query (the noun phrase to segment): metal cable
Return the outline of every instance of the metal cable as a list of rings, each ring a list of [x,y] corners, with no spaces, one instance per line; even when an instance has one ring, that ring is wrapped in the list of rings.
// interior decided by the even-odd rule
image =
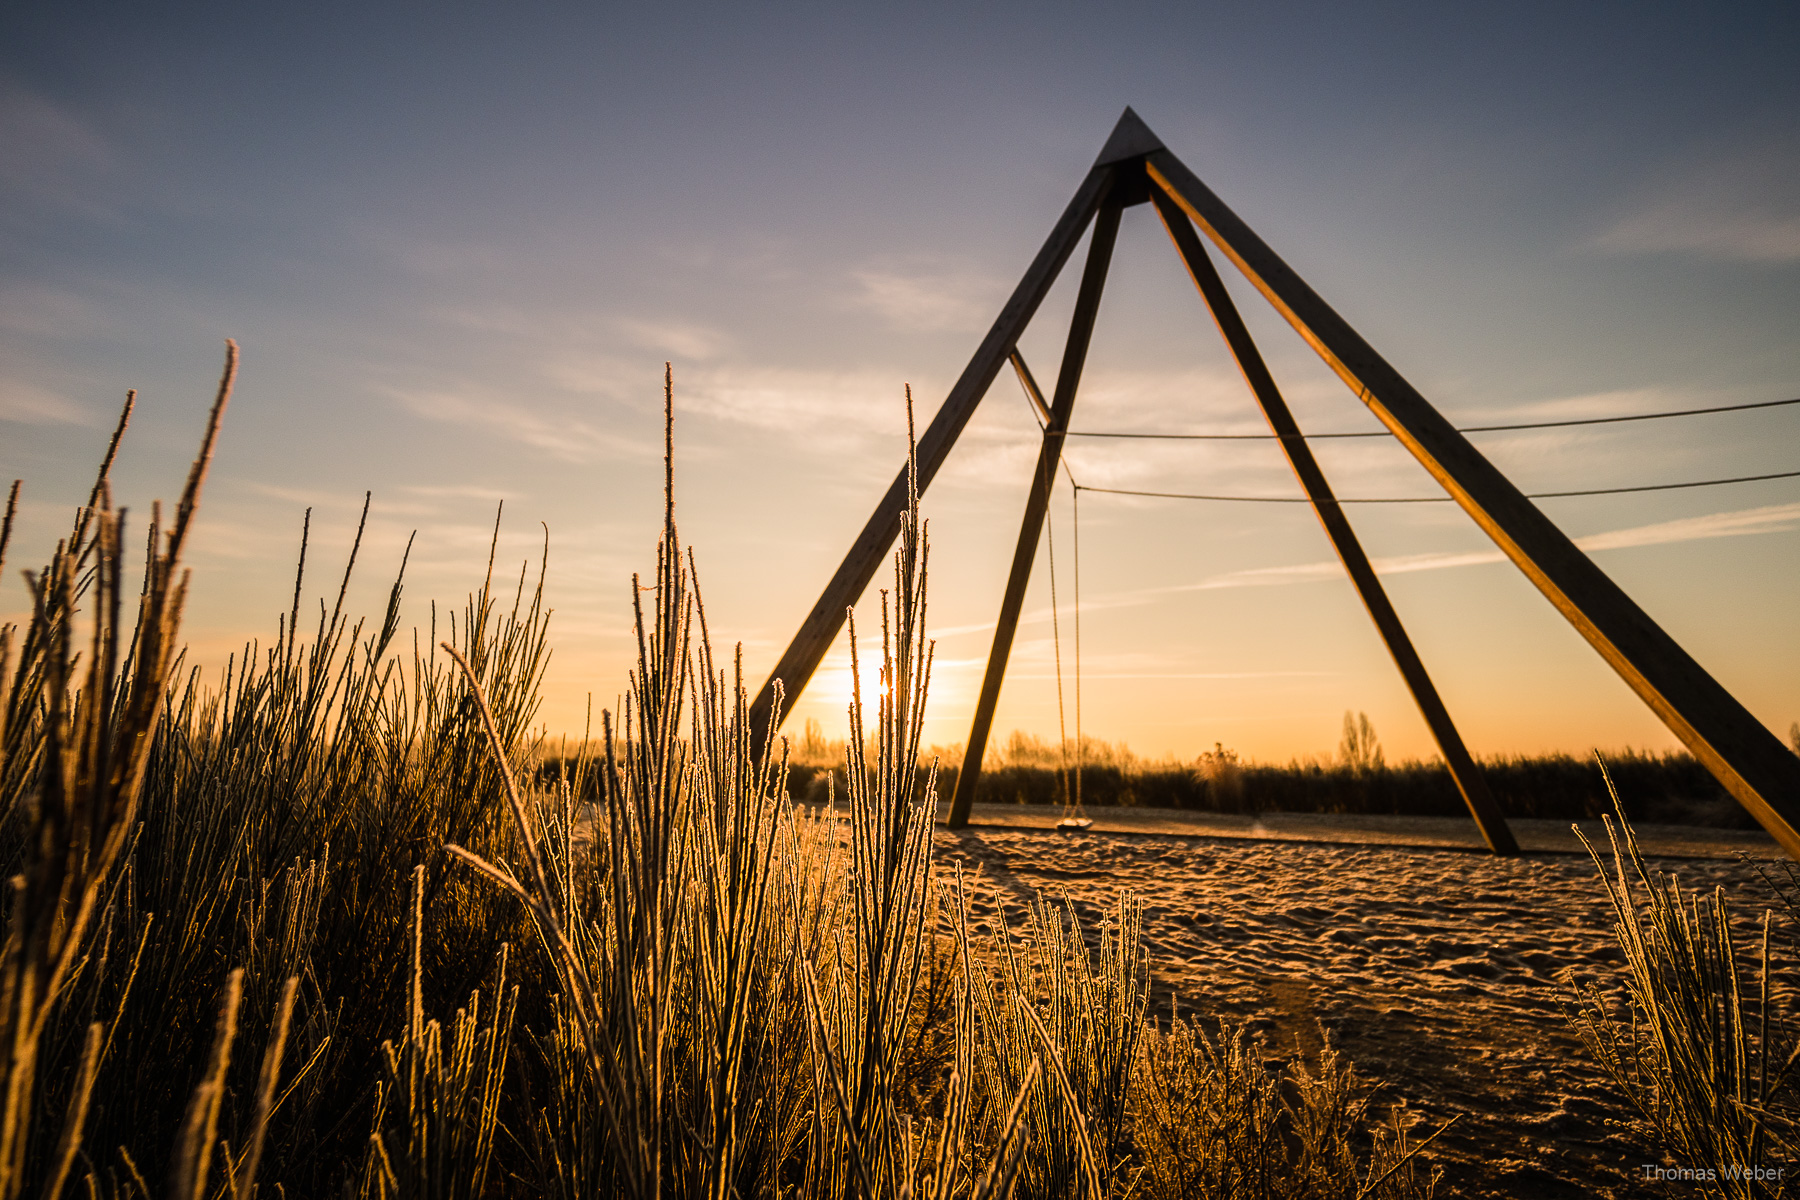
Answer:
[[[1631,422],[1769,408],[1800,404],[1800,397],[1791,399],[1621,416],[1555,421],[1458,427],[1461,433],[1525,430]],[[1281,435],[1267,433],[1249,434],[1187,434],[1086,431],[1068,431],[1065,436],[1099,438],[1157,440],[1281,440]],[[1390,437],[1391,433],[1386,429],[1377,431],[1319,433],[1303,435],[1303,440]]]
[[[1800,477],[1800,470],[1768,474],[1665,484],[1643,485],[1613,488],[1585,489],[1525,494],[1530,499],[1555,498],[1636,493],[1704,487]],[[1073,484],[1080,491],[1158,498],[1232,502],[1286,503],[1310,503],[1309,497],[1301,496],[1290,497],[1178,493],[1107,488]],[[1451,502],[1451,496],[1435,497],[1340,497],[1335,500],[1340,504],[1367,504],[1428,503]]]

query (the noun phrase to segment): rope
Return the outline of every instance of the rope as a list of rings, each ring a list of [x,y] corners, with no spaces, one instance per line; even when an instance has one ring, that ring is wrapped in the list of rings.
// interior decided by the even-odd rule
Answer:
[[[1059,606],[1057,596],[1051,495],[1046,493],[1046,537],[1048,550],[1052,609],[1053,638],[1059,719],[1059,733],[1065,816],[1084,813],[1081,796],[1085,748],[1082,716],[1080,614],[1079,486],[1066,459],[1059,456],[1059,461],[1071,485],[1073,552],[1074,687],[1076,743],[1072,790],[1068,765],[1068,747],[1060,650]],[[1027,406],[1041,433],[1046,432],[1046,426],[1033,399],[1023,363],[1015,350],[1011,360]],[[1053,490],[1053,477],[1046,486]]]
[[[1068,762],[1068,746],[1060,650],[1059,606],[1057,597],[1051,493],[1054,486],[1054,476],[1046,484],[1046,527],[1052,606],[1053,641],[1058,703],[1059,733],[1065,816],[1084,813],[1081,799],[1085,746],[1082,716],[1080,614],[1079,486],[1066,458],[1058,458],[1071,486],[1073,550],[1074,687],[1076,743],[1072,790]],[[1046,426],[1033,399],[1023,363],[1015,350],[1011,359],[1026,404],[1041,433],[1046,432]]]
[[[1613,488],[1571,490],[1525,494],[1528,499],[1556,498],[1637,493],[1715,486],[1800,477],[1800,470],[1778,473],[1664,484],[1642,485]],[[1157,498],[1231,502],[1287,503],[1310,503],[1308,496],[1291,497],[1180,493],[1108,488],[1074,484],[1078,491]],[[1451,496],[1437,497],[1339,497],[1336,502],[1343,504],[1451,503]]]
[[[1800,404],[1800,397],[1791,399],[1599,418],[1457,427],[1461,433],[1525,430],[1620,423],[1769,408]],[[1067,431],[1067,437],[1166,440],[1280,440],[1282,435],[1266,433],[1250,434],[1191,434],[1088,431]],[[1321,439],[1391,437],[1391,432],[1384,429],[1379,431],[1331,432],[1305,435],[1306,440]]]
[[[1073,603],[1075,666],[1074,676],[1076,743],[1076,761],[1074,779],[1075,810],[1082,813],[1082,779],[1085,751],[1082,711],[1081,629],[1079,525],[1079,487],[1070,473],[1072,491],[1073,575],[1074,594]]]
[[[1067,731],[1064,707],[1064,695],[1060,648],[1059,603],[1057,593],[1052,510],[1046,496],[1046,537],[1052,610],[1053,645],[1059,725],[1059,750],[1064,798],[1064,817],[1072,813]]]

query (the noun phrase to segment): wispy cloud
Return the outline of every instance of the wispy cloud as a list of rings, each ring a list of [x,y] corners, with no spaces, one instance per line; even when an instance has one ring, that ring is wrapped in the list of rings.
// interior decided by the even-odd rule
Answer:
[[[1589,552],[1791,531],[1800,527],[1800,503],[1789,503],[1673,520],[1575,538],[1576,546]],[[1242,571],[1167,590],[1182,591],[1289,584],[1335,577],[1343,570],[1340,563],[1330,561]],[[1463,552],[1433,553],[1372,559],[1377,574],[1390,575],[1491,564],[1506,561],[1499,549]]]
[[[411,232],[402,233],[383,228],[364,233],[365,244],[394,261],[406,272],[436,281],[482,276],[491,277],[515,268],[516,264],[503,247],[471,238],[434,239]]]
[[[1592,240],[1591,247],[1603,253],[1630,255],[1682,253],[1729,261],[1780,264],[1800,261],[1800,176],[1791,148],[1776,147],[1700,165],[1646,197],[1635,211],[1624,216]]]
[[[1800,502],[1679,519],[1601,533],[1575,539],[1578,546],[1589,552],[1721,538],[1784,532],[1800,528]],[[1230,572],[1193,583],[1102,594],[1082,599],[1083,612],[1143,606],[1167,595],[1210,590],[1279,586],[1314,582],[1342,576],[1343,566],[1334,560]],[[1494,564],[1507,561],[1498,549],[1383,557],[1371,561],[1379,575],[1392,575]],[[934,636],[942,638],[991,632],[993,621],[933,629]],[[1051,622],[1053,614],[1047,606],[1021,615],[1021,626]]]
[[[1763,211],[1718,212],[1691,201],[1667,202],[1618,223],[1593,242],[1597,249],[1616,254],[1646,254],[1681,252],[1728,260],[1773,263],[1800,262],[1800,216]]]
[[[245,485],[246,490],[254,494],[304,507],[325,510],[355,511],[361,508],[362,496],[338,490],[298,488],[252,480]]]
[[[921,331],[972,330],[985,327],[998,312],[1002,293],[1000,284],[992,278],[953,267],[930,263],[909,263],[866,267],[852,273],[856,301],[900,328]]]
[[[93,415],[77,403],[59,394],[34,385],[13,380],[0,380],[0,421],[38,425],[61,424],[89,425],[94,423]]]
[[[1468,424],[1589,419],[1629,415],[1687,407],[1699,402],[1692,393],[1675,393],[1665,389],[1651,387],[1613,390],[1511,403],[1503,409],[1491,409],[1479,414],[1462,414],[1461,423]]]
[[[1082,676],[1083,681],[1108,680],[1234,680],[1288,678],[1318,678],[1334,675],[1338,672],[1316,671],[1253,671],[1231,672],[1116,672],[1092,671],[1083,667]],[[1055,674],[1009,672],[1008,679],[1055,679]]]
[[[715,358],[731,341],[721,332],[701,325],[676,320],[654,321],[629,318],[619,321],[619,328],[633,344],[663,355],[694,361],[702,361]]]
[[[110,144],[92,123],[75,112],[14,81],[0,79],[0,194],[103,216],[112,210],[101,198],[96,184],[113,168],[116,156]]]
[[[388,395],[405,410],[426,419],[459,425],[515,442],[564,461],[584,463],[611,458],[645,459],[660,455],[660,448],[609,429],[593,420],[555,411],[544,405],[530,407],[495,397],[428,389],[387,388]]]
[[[1150,602],[1155,596],[1173,591],[1190,589],[1184,586],[1179,588],[1144,589],[1110,594],[1082,599],[1081,606],[1084,616],[1103,610],[1136,607]],[[991,632],[995,627],[994,620],[976,623],[932,628],[931,632],[934,639]],[[1023,612],[1018,620],[1021,626],[1051,623],[1054,615],[1049,606]]]
[[[25,338],[42,339],[62,338],[95,331],[101,324],[98,306],[68,287],[21,281],[0,288],[0,331]]]
[[[1680,519],[1578,538],[1576,542],[1582,549],[1592,551],[1771,533],[1785,532],[1800,527],[1800,502],[1796,502]]]
[[[841,448],[873,434],[905,436],[904,380],[898,373],[874,369],[840,371],[798,368],[736,365],[689,371],[678,383],[678,403],[683,409],[731,423],[787,432],[805,430],[809,445],[817,449]],[[915,404],[932,397],[932,392],[915,387]]]
[[[491,501],[500,501],[508,498],[508,493],[493,488],[476,485],[448,485],[436,486],[408,485],[397,489],[401,492],[422,497],[435,498],[477,499]]]
[[[1287,566],[1251,569],[1227,574],[1196,583],[1174,587],[1169,591],[1189,591],[1282,585],[1334,578],[1342,574],[1343,566],[1334,560]],[[1376,572],[1381,576],[1486,564],[1505,560],[1498,550],[1455,553],[1435,553],[1389,557],[1371,560]]]
[[[448,485],[444,486],[401,486],[375,493],[369,502],[372,520],[394,519],[443,521],[456,512],[468,513],[472,500],[491,512],[491,506],[512,497],[508,492],[477,485]],[[310,509],[315,510],[315,520],[354,521],[363,504],[363,495],[334,489],[298,488],[252,480],[243,485],[249,493],[279,501],[293,510]]]

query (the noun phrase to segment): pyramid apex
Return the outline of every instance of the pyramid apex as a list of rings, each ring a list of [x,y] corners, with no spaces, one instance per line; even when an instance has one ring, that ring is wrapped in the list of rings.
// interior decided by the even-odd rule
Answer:
[[[1094,164],[1100,166],[1142,156],[1166,148],[1131,107],[1127,106],[1118,121]]]

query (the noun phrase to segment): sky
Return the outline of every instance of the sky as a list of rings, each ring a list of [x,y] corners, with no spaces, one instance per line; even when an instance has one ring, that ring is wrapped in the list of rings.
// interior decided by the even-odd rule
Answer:
[[[18,568],[43,561],[86,490],[127,387],[141,400],[114,475],[121,504],[177,496],[230,337],[244,359],[191,552],[196,575],[185,631],[194,661],[214,669],[288,610],[304,513],[312,509],[308,597],[335,591],[366,491],[373,499],[350,604],[377,619],[410,534],[405,620],[421,625],[480,585],[498,506],[500,567],[535,574],[548,530],[552,658],[541,716],[547,731],[580,733],[587,706],[612,707],[631,663],[631,573],[651,573],[660,521],[662,373],[675,373],[677,518],[697,557],[714,640],[742,644],[748,686],[758,687],[904,459],[908,385],[922,426],[937,408],[1127,105],[1444,414],[1460,424],[1569,419],[1800,397],[1800,9],[1784,4],[698,5],[105,5],[25,1],[0,10],[0,480],[25,480],[0,611],[15,620],[28,604]],[[1189,757],[1220,744],[1265,762],[1333,753],[1347,710],[1367,713],[1391,758],[1432,755],[1428,732],[1306,506],[1184,502],[1082,493],[1077,521],[1066,486],[1052,505],[1056,604],[1041,552],[994,727],[1048,738],[1073,725],[1078,587],[1082,728],[1150,756]],[[1349,513],[1465,739],[1479,755],[1674,747],[1672,736],[1454,505],[1356,506]],[[1800,705],[1800,479],[1658,493],[1541,501],[1542,508],[1754,714],[1785,737]],[[1259,416],[1151,210],[1127,210],[1072,425],[1079,431],[1257,432]],[[926,741],[948,746],[965,739],[1037,447],[1037,428],[1015,382],[1001,376],[927,495],[936,662]],[[1800,469],[1800,406],[1633,424],[1472,436],[1527,492],[1674,482]],[[1292,475],[1269,444],[1070,440],[1066,459],[1083,485],[1143,490],[1298,495]],[[1374,419],[1248,287],[1226,274],[1276,376],[1306,431],[1377,429]],[[1434,495],[1430,478],[1387,439],[1316,445],[1340,496]],[[850,684],[841,640],[790,717],[841,736]],[[1020,344],[1041,378],[1054,375],[1079,270],[1067,270]],[[878,630],[873,590],[858,610]]]

